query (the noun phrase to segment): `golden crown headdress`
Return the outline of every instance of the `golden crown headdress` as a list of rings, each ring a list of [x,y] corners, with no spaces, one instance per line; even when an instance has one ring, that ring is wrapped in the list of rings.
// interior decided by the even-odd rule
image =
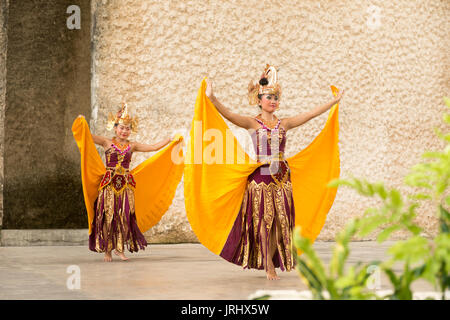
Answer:
[[[131,117],[131,116],[128,109],[128,105],[124,102],[123,102],[121,107],[118,112],[114,116],[111,112],[108,117],[107,130],[110,130],[109,131],[113,129],[115,125],[121,124],[125,125],[129,125],[133,133],[137,132],[138,119],[136,115],[136,117]]]
[[[260,79],[257,83],[250,82],[248,86],[248,96],[250,105],[258,105],[258,94],[273,94],[278,95],[278,99],[281,100],[281,87],[278,82],[277,73],[277,69],[273,66],[267,64],[265,69]]]

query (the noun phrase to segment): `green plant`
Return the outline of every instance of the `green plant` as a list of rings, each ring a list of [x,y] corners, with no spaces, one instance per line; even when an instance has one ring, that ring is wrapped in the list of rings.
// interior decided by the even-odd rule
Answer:
[[[368,264],[359,263],[355,266],[351,266],[345,270],[345,265],[350,251],[348,245],[350,240],[357,230],[358,220],[354,218],[339,234],[336,239],[332,257],[328,270],[325,268],[323,263],[314,250],[309,239],[301,236],[301,230],[298,226],[294,232],[294,245],[304,253],[297,258],[297,263],[296,267],[303,281],[307,284],[313,295],[314,299],[334,299],[366,299],[377,298],[374,294],[367,289],[367,281],[370,275],[367,271],[370,265],[379,265],[378,260]]]
[[[447,192],[450,178],[450,133],[444,134],[438,130],[434,130],[439,138],[444,141],[445,146],[442,151],[425,152],[422,157],[429,161],[415,165],[405,179],[405,184],[414,187],[418,191],[407,196],[407,201],[397,189],[387,189],[382,182],[370,183],[363,179],[337,179],[330,182],[329,187],[347,186],[368,197],[378,197],[382,204],[379,208],[370,208],[365,211],[362,218],[353,219],[337,237],[332,259],[330,265],[330,273],[326,274],[322,263],[315,253],[308,239],[301,237],[300,230],[296,230],[294,236],[294,244],[305,253],[297,258],[299,272],[316,299],[324,299],[323,290],[327,291],[331,299],[363,299],[367,298],[386,299],[412,299],[413,295],[410,284],[421,277],[430,282],[436,289],[437,285],[444,300],[446,291],[450,286],[450,224],[450,215],[446,207],[450,206],[450,197]],[[377,231],[377,241],[380,243],[388,239],[393,232],[405,230],[411,235],[408,239],[396,242],[387,250],[391,256],[390,260],[377,264],[388,277],[393,287],[393,293],[384,297],[375,296],[364,291],[368,276],[364,275],[365,269],[360,267],[350,267],[347,273],[342,272],[349,252],[348,243],[353,235],[366,236]],[[415,210],[425,201],[433,201],[440,224],[438,234],[431,240],[422,235],[422,228],[414,221],[417,215]],[[404,263],[401,275],[396,275],[393,269],[394,263]],[[443,118],[445,123],[450,124],[450,114],[445,114]],[[450,100],[444,97],[445,104],[450,108]]]

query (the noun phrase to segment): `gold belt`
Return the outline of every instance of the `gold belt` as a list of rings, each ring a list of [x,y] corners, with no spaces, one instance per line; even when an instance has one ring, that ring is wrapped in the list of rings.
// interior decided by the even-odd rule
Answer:
[[[271,155],[267,155],[259,156],[259,162],[261,162],[265,164],[270,164],[274,161],[284,161],[284,153],[282,152],[277,153],[279,154]]]
[[[126,169],[122,167],[122,166],[118,164],[116,167],[106,167],[106,170],[113,171],[115,175],[124,175],[129,173],[129,169]]]

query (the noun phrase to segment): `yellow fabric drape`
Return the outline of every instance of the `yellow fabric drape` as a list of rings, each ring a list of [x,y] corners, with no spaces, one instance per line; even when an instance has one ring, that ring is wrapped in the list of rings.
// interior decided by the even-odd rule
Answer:
[[[245,153],[214,106],[205,94],[206,82],[204,78],[198,92],[188,146],[184,172],[185,200],[186,213],[192,228],[200,242],[215,254],[220,254],[239,212],[249,175],[262,164],[256,162]],[[334,105],[331,110],[325,127],[315,140],[305,149],[287,160],[291,168],[291,177],[293,189],[296,220],[296,224],[301,226],[304,234],[313,240],[319,234],[336,194],[336,190],[326,188],[326,183],[332,179],[339,177],[338,127],[338,105]],[[223,163],[208,163],[210,153],[221,159]],[[231,140],[235,147],[230,148],[227,139]],[[232,151],[232,161],[226,161]]]
[[[181,180],[184,167],[184,160],[182,156],[182,143],[183,137],[178,134],[169,145],[136,167],[131,172],[134,177],[136,182],[135,199],[136,221],[141,232],[145,232],[156,224],[160,220],[171,204],[175,195],[176,189]]]
[[[184,189],[186,213],[191,226],[199,241],[214,253],[219,254],[223,247],[239,211],[245,190],[248,176],[260,165],[254,161],[245,153],[235,137],[230,132],[225,122],[205,94],[206,84],[204,79],[198,92],[188,146],[184,174]],[[207,164],[209,156],[208,150],[213,149],[215,143],[217,153],[211,152],[211,154],[216,155],[219,163],[213,163]],[[233,159],[227,161],[225,152],[220,155],[224,148],[232,146]],[[208,134],[207,130],[215,135],[211,142],[205,141]]]
[[[96,149],[87,123],[84,118],[78,118],[73,122],[72,129],[73,135],[80,151],[81,159],[81,172],[83,193],[88,216],[89,228],[89,234],[91,234],[91,226],[94,216],[94,203],[98,195],[98,188],[101,182],[101,180],[106,170],[101,158]]]
[[[163,149],[130,171],[136,181],[135,200],[136,219],[139,229],[143,233],[156,224],[165,213],[172,202],[177,186],[180,182],[183,171],[184,163],[181,146],[183,139],[181,135],[177,135],[171,143]],[[102,178],[106,171],[105,167],[97,150],[94,143],[87,123],[85,119],[80,117],[73,122],[72,131],[80,152],[81,158],[81,173],[84,198],[88,216],[89,234],[92,232],[91,227],[94,216],[94,203],[98,195],[98,188]]]
[[[286,159],[291,170],[291,178],[295,211],[295,225],[301,227],[301,234],[313,242],[319,234],[325,222],[328,213],[335,199],[337,188],[327,188],[326,186],[331,180],[339,177],[340,171],[340,164],[338,142],[339,123],[338,118],[338,103],[331,108],[325,127],[313,141],[304,149],[294,156]],[[332,91],[335,96],[337,93],[337,89],[332,85]]]

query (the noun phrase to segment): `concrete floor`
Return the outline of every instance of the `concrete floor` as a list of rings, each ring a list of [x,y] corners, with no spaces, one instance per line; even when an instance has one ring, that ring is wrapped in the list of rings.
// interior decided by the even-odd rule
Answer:
[[[226,261],[212,253],[200,244],[176,244],[174,245],[149,245],[146,250],[134,254],[126,253],[130,260],[122,261],[114,255],[112,264],[103,262],[103,255],[89,251],[87,246],[45,246],[23,247],[0,247],[0,299],[156,299],[192,299],[196,300],[217,299],[246,299],[257,290],[306,290],[296,271],[288,272],[278,272],[282,279],[278,281],[270,281],[266,279],[264,271],[252,270],[245,270]],[[374,242],[352,242],[349,262],[381,260],[386,259],[386,248],[390,245],[389,241],[380,245]],[[314,246],[320,256],[327,264],[331,256],[332,242],[316,242]],[[75,273],[67,273],[70,265],[79,270],[80,288],[68,289],[67,281],[74,278]],[[412,287],[418,291],[434,291],[427,282],[417,280]],[[382,275],[381,280],[381,290],[389,289],[389,282]],[[68,281],[73,286],[76,282]]]

